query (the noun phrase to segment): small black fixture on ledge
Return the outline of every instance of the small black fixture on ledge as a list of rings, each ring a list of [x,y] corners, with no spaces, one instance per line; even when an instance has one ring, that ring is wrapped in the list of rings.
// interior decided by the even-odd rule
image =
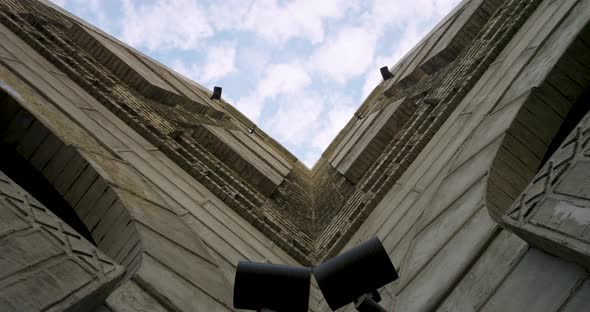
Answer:
[[[213,100],[217,100],[221,99],[222,91],[222,87],[214,86],[214,88],[212,96],[209,98]]]
[[[380,70],[383,80],[388,80],[394,77],[394,76],[390,71],[387,66],[383,66],[385,67],[381,67]]]

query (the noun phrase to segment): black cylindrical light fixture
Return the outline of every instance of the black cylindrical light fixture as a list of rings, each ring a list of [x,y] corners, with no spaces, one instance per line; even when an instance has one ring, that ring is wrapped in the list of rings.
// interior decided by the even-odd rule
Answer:
[[[340,308],[354,301],[364,294],[370,293],[397,279],[398,275],[386,251],[378,238],[374,238],[321,264],[313,269],[313,273],[318,283],[319,287],[329,306],[333,310]]]
[[[234,308],[238,309],[255,310],[261,310],[266,309],[278,311],[307,312],[309,303],[311,273],[311,268],[263,263],[246,262],[242,261],[238,265],[235,279],[233,299]]]

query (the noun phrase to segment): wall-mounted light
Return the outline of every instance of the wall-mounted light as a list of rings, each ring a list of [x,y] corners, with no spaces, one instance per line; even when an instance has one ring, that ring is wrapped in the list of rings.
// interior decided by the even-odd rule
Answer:
[[[383,80],[387,80],[393,78],[394,76],[390,71],[387,66],[383,66],[385,67],[381,67],[380,70]]]
[[[264,263],[240,262],[237,268],[234,287],[234,308],[261,311],[286,311],[291,312],[308,311],[311,275],[312,271],[326,301],[331,309],[335,310],[354,302],[356,309],[361,312],[385,312],[386,310],[377,303],[382,299],[377,290],[399,277],[387,253],[378,238],[374,238],[321,264],[315,268],[297,267]]]
[[[311,272],[311,268],[263,263],[246,262],[242,261],[238,265],[235,278],[233,304],[235,309],[241,309],[261,311],[270,311],[307,312],[309,303]]]
[[[358,311],[386,311],[377,304],[380,299],[377,290],[398,278],[398,275],[387,253],[378,238],[374,238],[321,264],[313,269],[313,273],[318,283],[320,289],[331,309],[336,310],[354,301]]]
[[[222,88],[217,86],[214,86],[214,88],[212,96],[211,95],[210,99],[214,100],[218,100],[221,99],[222,92]]]

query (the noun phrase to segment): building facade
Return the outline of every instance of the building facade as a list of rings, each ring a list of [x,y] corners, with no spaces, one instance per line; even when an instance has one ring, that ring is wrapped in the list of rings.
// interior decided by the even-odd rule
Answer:
[[[381,290],[382,305],[394,311],[588,311],[590,299],[590,0],[464,0],[400,61],[389,69],[394,77],[380,82],[311,170],[223,99],[212,99],[211,92],[45,0],[1,0],[0,9],[0,311],[231,311],[234,270],[240,260],[312,266],[375,236],[380,237],[401,278]],[[329,311],[316,284],[312,282],[310,311]]]

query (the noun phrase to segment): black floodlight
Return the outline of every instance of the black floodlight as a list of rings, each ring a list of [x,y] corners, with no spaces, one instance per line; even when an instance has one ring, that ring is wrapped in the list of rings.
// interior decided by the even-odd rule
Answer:
[[[246,262],[242,261],[238,263],[235,279],[233,301],[234,309],[241,309],[263,311],[270,311],[307,312],[309,303],[311,274],[312,274],[311,268],[289,266],[263,263]]]
[[[353,302],[359,311],[384,311],[370,308],[380,300],[377,290],[399,277],[386,251],[378,238],[374,238],[321,264],[312,270],[320,289],[331,309],[335,310]]]
[[[222,88],[217,86],[214,86],[213,95],[212,93],[211,99],[213,100],[217,100],[221,99],[222,92]]]
[[[383,80],[388,80],[394,77],[394,76],[390,71],[387,66],[383,66],[385,67],[381,67],[380,70]]]

